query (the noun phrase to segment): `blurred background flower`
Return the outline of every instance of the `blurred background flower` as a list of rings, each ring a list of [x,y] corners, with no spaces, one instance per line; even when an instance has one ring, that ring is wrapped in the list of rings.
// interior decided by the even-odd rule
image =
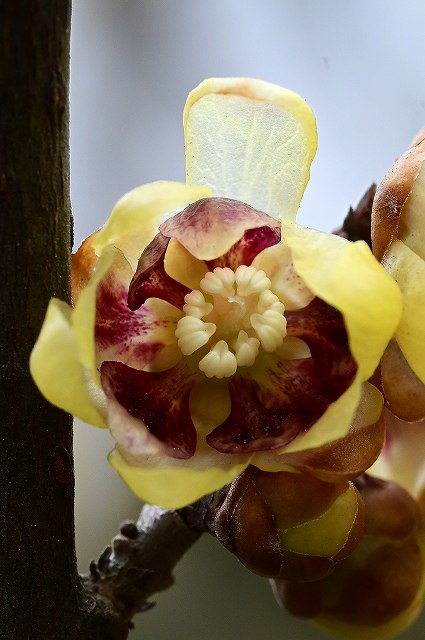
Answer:
[[[300,93],[314,109],[319,130],[319,148],[298,221],[327,231],[339,226],[350,205],[355,205],[372,181],[380,181],[395,158],[401,154],[425,120],[425,43],[423,36],[425,5],[419,0],[410,0],[402,6],[394,0],[349,0],[344,3],[327,0],[315,4],[312,0],[181,0],[74,0],[72,43],[71,110],[72,197],[75,220],[75,245],[104,221],[119,196],[139,184],[157,179],[184,180],[181,110],[188,91],[206,76],[247,75],[278,83]],[[184,640],[191,638],[231,640],[237,635],[250,639],[330,640],[331,636],[283,613],[275,604],[266,580],[253,576],[215,541],[205,536],[178,567],[176,586],[158,597],[158,606],[137,620],[131,640]],[[106,433],[77,424],[75,434],[77,477],[77,547],[82,572],[116,531],[120,520],[137,516],[140,506],[105,460],[112,443]],[[424,616],[402,637],[406,640],[423,638]]]

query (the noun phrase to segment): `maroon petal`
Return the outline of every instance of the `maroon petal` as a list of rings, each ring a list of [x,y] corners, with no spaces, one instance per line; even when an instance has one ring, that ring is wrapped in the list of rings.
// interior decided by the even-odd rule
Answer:
[[[188,206],[185,210],[169,219],[160,226],[161,232],[166,236],[177,240],[193,255],[198,259],[212,261],[227,253],[236,244],[240,241],[246,231],[262,227],[268,227],[280,234],[280,222],[244,203],[234,200],[223,198],[209,198],[200,200]]]
[[[268,409],[261,400],[259,386],[255,381],[237,376],[229,382],[229,390],[231,398],[231,412],[226,421],[212,431],[206,438],[207,443],[212,447],[223,453],[247,453],[263,450],[271,450],[284,447],[298,435],[307,429],[317,420],[317,416],[308,404],[291,411],[292,404],[289,400],[289,389],[288,393],[288,406],[281,409]],[[302,377],[302,371],[310,369],[307,361],[293,361],[298,363],[298,375]]]
[[[168,454],[172,457],[179,459],[187,459],[193,456],[196,448],[196,431],[191,418],[189,408],[189,396],[193,384],[193,380],[184,368],[177,366],[164,372],[152,373],[133,369],[121,363],[115,362],[104,362],[101,367],[101,377],[102,385],[107,397],[114,397],[127,411],[133,417],[141,421],[152,434],[168,447]]]
[[[243,237],[230,248],[223,256],[207,262],[208,266],[211,272],[216,267],[229,267],[235,271],[239,265],[250,265],[256,256],[265,249],[278,243],[281,236],[280,229],[267,226],[263,226],[245,231]]]
[[[146,248],[140,257],[137,269],[130,284],[128,295],[128,305],[131,310],[136,310],[150,297],[160,298],[181,309],[184,304],[184,296],[191,291],[186,287],[172,278],[165,272],[164,263],[164,258],[170,239],[159,233]]]
[[[329,396],[335,400],[350,384],[357,370],[357,366],[351,354],[344,322],[341,313],[323,301],[316,297],[310,304],[303,308],[295,311],[286,311],[285,316],[287,320],[287,332],[289,336],[293,336],[304,340],[310,348],[315,367],[322,381],[322,386]]]

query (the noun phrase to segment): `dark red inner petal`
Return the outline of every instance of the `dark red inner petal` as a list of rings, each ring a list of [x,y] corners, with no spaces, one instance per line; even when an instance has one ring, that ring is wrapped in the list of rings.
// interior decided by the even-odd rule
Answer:
[[[227,420],[212,431],[207,437],[208,444],[219,451],[226,453],[246,453],[263,450],[271,450],[283,447],[300,434],[308,430],[323,414],[331,403],[335,401],[350,385],[358,369],[349,349],[347,334],[341,314],[316,297],[308,306],[297,311],[286,312],[288,335],[303,339],[310,348],[312,358],[277,361],[266,374],[266,381],[262,387],[250,378],[236,376],[228,383],[233,407]]]
[[[184,296],[191,291],[186,287],[172,278],[165,272],[164,263],[164,258],[170,239],[159,233],[146,248],[140,257],[137,269],[129,286],[128,299],[128,305],[131,310],[137,310],[149,297],[154,297],[162,299],[179,308],[182,308],[184,304]]]
[[[192,378],[183,367],[177,366],[163,372],[152,373],[133,369],[121,363],[108,361],[103,363],[101,367],[101,380],[103,388],[108,398],[113,397],[132,417],[142,421],[152,435],[165,445],[169,456],[179,459],[187,459],[193,456],[196,448],[196,431],[191,418],[189,408],[189,397],[193,382]]]
[[[320,299],[316,297],[305,308],[294,311],[286,311],[285,316],[287,320],[287,335],[303,339],[310,348],[318,380],[326,393],[335,399],[349,386],[357,370],[357,366],[350,351],[346,329],[341,313]]]
[[[318,408],[314,404],[294,407],[286,406],[279,409],[269,409],[259,400],[260,390],[258,384],[254,381],[237,375],[229,382],[229,390],[231,398],[231,412],[226,421],[212,431],[206,438],[207,443],[215,449],[223,453],[247,453],[263,450],[271,450],[283,447],[293,440],[296,436],[310,427],[318,419]],[[306,361],[302,361],[306,369],[310,368]]]
[[[222,256],[213,260],[207,261],[207,265],[211,271],[216,267],[229,267],[235,271],[239,265],[250,265],[256,256],[265,249],[278,243],[281,237],[280,229],[267,226],[262,226],[245,231],[241,239],[237,242]]]

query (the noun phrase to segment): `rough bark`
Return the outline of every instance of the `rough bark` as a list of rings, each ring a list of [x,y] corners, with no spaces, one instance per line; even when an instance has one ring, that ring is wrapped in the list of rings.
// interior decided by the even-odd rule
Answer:
[[[51,295],[69,299],[69,258],[71,239],[68,156],[68,72],[70,3],[64,0],[3,0],[0,4],[1,25],[0,56],[0,234],[1,241],[0,300],[0,337],[1,377],[0,406],[2,445],[0,449],[0,482],[2,494],[0,505],[0,543],[1,555],[0,602],[0,638],[59,638],[60,620],[57,611],[70,609],[69,596],[78,592],[73,547],[73,486],[71,424],[69,416],[49,405],[36,390],[28,371],[29,355],[41,325]]]

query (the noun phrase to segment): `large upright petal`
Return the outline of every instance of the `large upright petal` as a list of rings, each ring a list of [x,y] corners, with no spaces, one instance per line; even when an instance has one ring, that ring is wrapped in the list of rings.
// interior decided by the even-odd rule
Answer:
[[[213,195],[231,198],[247,202],[252,206],[277,218],[295,219],[299,204],[309,179],[310,165],[316,151],[317,139],[315,120],[312,110],[300,96],[293,92],[263,81],[244,78],[212,78],[203,82],[189,94],[184,113],[187,182],[191,184],[208,185],[213,188]]]

